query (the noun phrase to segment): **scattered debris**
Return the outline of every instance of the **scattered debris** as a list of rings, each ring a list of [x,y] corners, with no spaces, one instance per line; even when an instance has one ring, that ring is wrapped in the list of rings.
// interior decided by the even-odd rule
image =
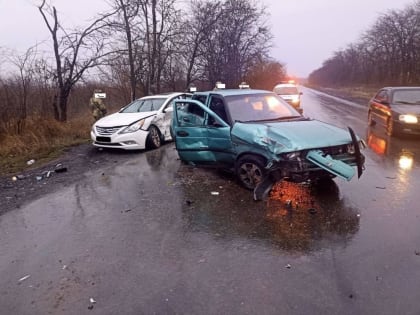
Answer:
[[[29,160],[28,159],[27,164],[28,166],[34,164],[35,162],[35,160],[33,159]]]
[[[63,265],[62,270],[66,270],[67,269],[67,265]]]
[[[67,172],[67,167],[59,167],[61,168],[57,168],[54,170],[56,173],[60,173]]]
[[[360,215],[358,212],[357,217],[361,217],[361,213]]]
[[[25,276],[19,279],[18,282],[22,282],[26,280],[31,276],[29,275],[25,275]]]
[[[97,302],[91,297],[89,300],[90,304],[88,307],[89,310],[92,310],[94,308],[94,304]]]
[[[201,259],[200,258],[199,263],[203,263],[206,262],[206,259]]]
[[[132,209],[125,209],[124,212],[126,213],[132,211]]]
[[[212,190],[211,195],[219,195],[219,192],[215,191],[213,191]]]
[[[420,256],[420,251],[415,251],[415,255]]]
[[[15,176],[13,176],[12,179],[12,181],[17,181],[17,177]]]
[[[291,265],[289,264],[288,263],[285,267],[288,269],[291,269]]]
[[[386,187],[376,186],[377,189],[386,189]]]
[[[43,179],[43,177],[41,176],[36,176],[36,180],[39,181]]]
[[[353,293],[352,295],[351,293],[349,296],[350,299],[353,299],[354,297]]]
[[[189,200],[186,200],[186,203],[189,207],[193,202]]]
[[[18,175],[15,177],[19,180],[21,180],[25,179],[25,175]]]

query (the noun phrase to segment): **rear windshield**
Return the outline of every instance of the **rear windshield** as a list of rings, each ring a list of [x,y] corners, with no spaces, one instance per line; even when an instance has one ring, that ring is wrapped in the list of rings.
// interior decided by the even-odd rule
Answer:
[[[299,94],[298,89],[295,87],[283,86],[279,86],[274,88],[274,92],[279,95],[294,95]]]

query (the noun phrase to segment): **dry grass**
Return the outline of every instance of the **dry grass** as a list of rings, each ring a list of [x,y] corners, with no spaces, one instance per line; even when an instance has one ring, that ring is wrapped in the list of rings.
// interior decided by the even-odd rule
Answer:
[[[63,149],[69,146],[88,142],[90,138],[89,134],[91,126],[93,122],[90,114],[83,117],[70,120],[64,123],[58,122],[52,119],[51,120],[40,118],[34,118],[27,120],[23,133],[18,135],[12,132],[7,132],[0,135],[0,175],[4,175],[19,171],[27,167],[26,162],[31,159],[41,162],[45,162],[59,156]]]

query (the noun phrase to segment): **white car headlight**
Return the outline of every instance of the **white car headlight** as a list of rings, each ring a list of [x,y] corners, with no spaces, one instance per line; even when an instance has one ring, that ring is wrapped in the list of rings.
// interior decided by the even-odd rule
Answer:
[[[135,132],[142,128],[145,122],[145,119],[142,119],[128,126],[118,133],[122,134]]]
[[[405,115],[401,115],[399,116],[399,120],[404,122],[408,124],[414,124],[418,123],[418,120],[416,116],[414,115],[407,114]]]

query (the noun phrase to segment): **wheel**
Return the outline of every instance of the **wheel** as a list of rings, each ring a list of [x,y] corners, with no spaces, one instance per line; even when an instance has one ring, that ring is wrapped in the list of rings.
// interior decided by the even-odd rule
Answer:
[[[256,186],[265,176],[267,172],[264,167],[265,166],[264,159],[261,157],[253,155],[245,155],[238,159],[236,166],[236,174],[239,181],[241,185],[250,190],[253,190]]]
[[[394,125],[392,117],[391,117],[387,120],[386,127],[386,134],[389,136],[393,136],[395,133],[394,129]]]
[[[161,138],[159,130],[154,126],[149,127],[149,131],[146,142],[147,147],[153,149],[159,148],[161,145]]]

